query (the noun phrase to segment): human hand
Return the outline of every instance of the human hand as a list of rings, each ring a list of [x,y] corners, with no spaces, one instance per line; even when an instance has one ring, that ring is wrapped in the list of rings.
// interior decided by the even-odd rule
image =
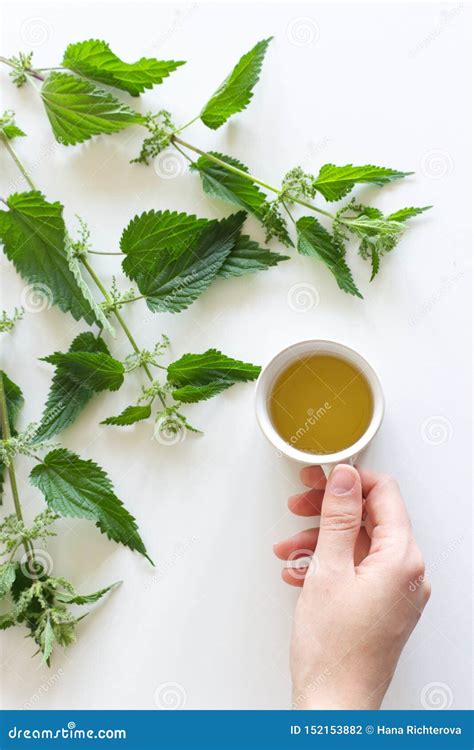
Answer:
[[[301,516],[321,515],[320,527],[303,531],[275,545],[274,552],[281,560],[295,560],[313,553],[309,568],[283,569],[282,576],[287,583],[302,586],[295,612],[290,661],[293,686],[293,704],[294,708],[331,709],[378,709],[394,673],[400,655],[430,596],[430,585],[424,578],[424,566],[397,483],[390,477],[338,464],[327,481],[320,466],[302,469],[301,478],[308,490],[288,500],[290,511]]]

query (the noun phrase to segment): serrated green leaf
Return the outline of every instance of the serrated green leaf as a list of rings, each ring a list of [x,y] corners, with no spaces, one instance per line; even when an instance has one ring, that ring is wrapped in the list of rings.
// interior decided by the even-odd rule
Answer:
[[[26,136],[26,133],[16,126],[12,125],[8,125],[3,127],[2,131],[8,140],[12,140],[16,137],[22,137]]]
[[[372,246],[371,251],[371,274],[370,281],[374,281],[373,280],[379,271],[380,267],[380,254],[376,246]]]
[[[339,287],[346,292],[361,298],[362,296],[354,282],[352,275],[339,246],[335,243],[330,233],[313,217],[306,216],[299,219],[296,223],[298,238],[297,248],[300,253],[307,256],[320,258],[333,274]]]
[[[328,201],[335,201],[341,199],[351,191],[356,183],[371,184],[382,186],[394,180],[402,178],[413,173],[410,172],[402,172],[388,168],[371,165],[359,166],[354,166],[350,164],[342,166],[337,166],[333,164],[326,164],[321,167],[318,177],[314,180],[313,185],[324,197]]]
[[[0,212],[0,238],[4,245],[5,254],[14,264],[18,272],[27,283],[31,284],[36,293],[43,294],[50,303],[55,304],[64,312],[70,312],[77,321],[82,318],[91,324],[96,322],[93,310],[83,295],[68,265],[65,244],[66,231],[62,213],[64,208],[59,202],[49,203],[37,190],[25,193],[18,193],[10,196],[7,202],[9,210]]]
[[[242,56],[235,67],[206,104],[200,114],[201,119],[205,125],[212,129],[216,129],[226,122],[230,116],[245,109],[253,96],[253,89],[259,79],[264,57],[272,37],[257,43],[251,50]]]
[[[213,223],[206,219],[200,219],[193,215],[182,213],[166,211],[151,211],[136,216],[123,231],[120,243],[120,248],[126,255],[122,265],[124,271],[130,279],[134,279],[151,271],[154,267],[156,255],[163,250],[181,252],[193,245],[205,227]]]
[[[141,553],[149,559],[144,545],[138,532],[136,521],[116,495],[109,478],[102,468],[90,460],[81,459],[78,455],[63,448],[58,448],[48,453],[41,464],[35,466],[30,475],[31,483],[42,492],[49,507],[62,516],[83,518],[95,521],[99,529],[111,539]]]
[[[182,387],[174,389],[171,394],[175,400],[184,403],[193,403],[209,399],[217,395],[232,385],[233,384],[226,381],[220,381],[202,385],[186,385]]]
[[[148,307],[153,311],[178,312],[188,307],[212,282],[235,243],[246,216],[244,212],[239,212],[219,221],[208,222],[193,243],[181,248],[160,247],[154,254],[153,260],[148,256],[149,263],[146,272],[135,267],[132,277],[136,282],[142,295],[146,297]]]
[[[130,425],[142,420],[149,418],[151,414],[151,407],[150,403],[145,405],[133,405],[126,408],[118,415],[109,417],[102,421],[101,424],[124,426]]]
[[[10,111],[5,111],[0,118],[0,139],[3,135],[3,137],[8,140],[12,140],[17,137],[23,137],[27,134],[17,126],[14,119],[14,112]]]
[[[6,613],[8,614],[4,614],[0,615],[0,630],[4,630],[15,625],[16,623],[16,619],[13,613]]]
[[[352,232],[361,237],[398,237],[405,229],[404,223],[384,218],[372,218],[368,215],[362,214],[355,218],[345,220],[345,226]]]
[[[10,429],[13,434],[15,431],[16,420],[24,402],[24,398],[21,390],[18,385],[11,380],[4,371],[0,370],[0,376],[3,380],[3,384],[7,407]],[[2,434],[2,425],[0,420],[0,437]]]
[[[49,616],[47,616],[44,625],[40,630],[36,632],[36,637],[35,639],[38,644],[43,655],[43,659],[48,665],[52,653],[55,640],[55,633]]]
[[[17,567],[17,563],[10,561],[8,561],[0,565],[0,599],[3,599],[10,591],[14,582],[16,577]]]
[[[255,183],[241,175],[215,162],[207,156],[202,156],[192,165],[191,170],[199,171],[204,191],[211,197],[220,199],[252,213],[260,220],[267,230],[269,235],[278,237],[287,247],[293,245],[283,220],[275,212],[271,219],[271,227],[268,220],[270,205],[265,195]],[[247,167],[235,158],[216,152],[209,153],[232,167],[245,173],[249,171]]]
[[[121,584],[123,582],[119,581],[88,595],[73,594],[67,593],[60,593],[56,596],[58,600],[67,604],[71,604],[82,605],[95,603],[107,593]]]
[[[142,58],[134,63],[126,63],[113,53],[108,44],[101,40],[91,39],[81,42],[70,44],[67,48],[63,58],[62,65],[80,75],[98,82],[126,91],[132,95],[137,96],[144,91],[160,83],[175,70],[185,62],[181,61],[161,61],[154,58]]]
[[[201,354],[187,354],[168,366],[168,382],[176,388],[171,393],[176,400],[186,402],[193,402],[207,399],[236,383],[254,380],[260,372],[261,367],[231,358],[213,348]]]
[[[388,220],[393,221],[403,222],[432,208],[432,206],[426,206],[424,207],[406,207],[394,212],[386,217]]]
[[[204,191],[211,197],[220,199],[258,215],[262,204],[266,201],[266,196],[255,183],[215,162],[207,156],[201,156],[192,166],[193,170],[199,171]],[[243,172],[248,173],[248,168],[235,158],[216,152],[208,152],[213,156]]]
[[[56,139],[64,145],[72,145],[83,142],[95,135],[115,133],[131,125],[144,122],[144,117],[121,102],[115,96],[98,88],[92,83],[69,74],[53,72],[48,77],[41,88],[41,96]]]
[[[122,363],[102,351],[90,352],[74,351],[64,353],[57,352],[41,359],[47,362],[60,367],[74,381],[79,385],[83,385],[95,392],[107,390],[113,391],[118,390],[123,383],[125,370]]]
[[[49,439],[73,423],[76,418],[94,395],[94,390],[84,382],[80,383],[71,375],[67,368],[57,365],[40,424],[34,438],[34,442]],[[74,339],[69,348],[68,352],[101,352],[109,354],[106,344],[101,338],[97,338],[90,332],[85,332],[80,334]]]
[[[276,265],[282,261],[289,259],[289,257],[272,252],[266,248],[262,248],[258,243],[252,240],[247,236],[241,234],[235,243],[230,253],[225,260],[218,272],[218,276],[225,278],[236,277],[265,270]]]

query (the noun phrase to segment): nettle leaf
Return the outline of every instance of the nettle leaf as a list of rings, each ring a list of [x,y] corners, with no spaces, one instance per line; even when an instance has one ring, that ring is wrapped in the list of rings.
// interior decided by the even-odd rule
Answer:
[[[54,630],[49,616],[47,616],[43,626],[38,629],[36,633],[36,640],[43,655],[43,660],[48,664],[53,651],[53,647],[56,639]]]
[[[204,124],[212,129],[216,129],[226,122],[230,116],[245,109],[253,96],[253,89],[259,79],[264,57],[268,46],[272,38],[271,37],[257,43],[251,50],[242,56],[237,64],[229,75],[216,91],[201,111],[200,117]]]
[[[363,298],[353,279],[352,274],[346,262],[340,246],[335,242],[331,234],[313,217],[306,216],[299,219],[296,224],[298,238],[297,249],[303,255],[320,258],[333,274],[339,287],[346,292],[361,298]]]
[[[262,247],[248,236],[242,235],[238,238],[229,254],[218,272],[218,276],[225,278],[236,277],[265,270],[276,265],[282,261],[289,259],[289,256],[280,255]]]
[[[207,385],[186,385],[180,388],[176,388],[172,391],[172,395],[175,400],[184,403],[195,403],[201,401],[207,400],[217,395],[228,388],[233,383],[228,383],[224,381],[205,384]]]
[[[0,138],[2,136],[8,140],[12,140],[17,137],[23,137],[27,134],[17,126],[14,119],[14,113],[11,111],[6,111],[0,118]]]
[[[82,605],[95,603],[111,590],[121,585],[122,581],[118,581],[93,593],[86,595],[82,595],[74,593],[61,592],[57,594],[56,599],[67,604],[71,604]]]
[[[4,371],[0,370],[0,376],[3,380],[3,384],[9,421],[10,430],[13,434],[15,430],[16,421],[20,411],[24,403],[24,398],[21,390],[18,385],[11,380]],[[2,424],[0,420],[0,436],[2,436]]]
[[[380,267],[380,253],[375,245],[370,249],[371,269],[371,274],[370,281],[374,281],[373,280],[379,271]]]
[[[115,133],[131,125],[144,122],[144,117],[127,106],[111,94],[98,88],[92,83],[69,74],[53,72],[48,77],[41,88],[41,96],[56,139],[64,145],[72,145],[83,142],[95,135]]]
[[[432,208],[432,206],[427,206],[423,207],[406,207],[394,212],[386,217],[388,221],[395,221],[402,222],[414,217]]]
[[[236,172],[227,169],[206,156],[202,156],[191,166],[192,170],[199,171],[204,191],[211,197],[220,199],[237,206],[255,215],[263,224],[268,231],[269,236],[277,236],[284,245],[289,246],[293,245],[283,220],[276,213],[272,218],[273,226],[269,226],[268,217],[271,205],[268,201],[266,196],[255,183]],[[248,167],[235,158],[216,152],[208,152],[222,161],[243,172],[248,173]]]
[[[83,518],[95,521],[99,529],[111,539],[139,552],[149,559],[143,542],[138,532],[136,521],[116,495],[109,478],[102,468],[90,460],[81,459],[78,455],[63,448],[58,448],[48,453],[41,464],[34,467],[30,475],[30,482],[42,492],[49,507],[62,516]]]
[[[100,392],[106,390],[114,391],[119,389],[124,380],[124,367],[122,363],[103,351],[90,352],[78,351],[71,351],[65,353],[57,352],[41,359],[46,362],[58,366],[75,382],[79,385],[83,385],[95,392]]]
[[[312,184],[324,197],[328,201],[335,201],[341,199],[351,191],[356,183],[373,184],[382,186],[394,180],[413,174],[412,172],[402,172],[387,168],[370,165],[360,166],[347,165],[341,166],[337,166],[333,164],[326,164],[321,167],[319,174]]]
[[[204,228],[211,223],[206,219],[199,219],[195,216],[184,213],[151,210],[135,217],[123,231],[120,243],[120,248],[126,255],[122,265],[124,271],[129,278],[133,280],[141,275],[145,275],[153,269],[157,253],[165,249],[179,251],[184,250],[193,244],[202,232]]]
[[[202,156],[192,165],[191,170],[199,171],[203,188],[209,196],[223,200],[258,215],[261,206],[266,200],[266,196],[255,183],[215,162],[207,156]],[[248,167],[235,158],[216,152],[208,152],[212,155],[231,166],[248,173]]]
[[[49,439],[73,423],[76,418],[82,411],[93,396],[95,391],[91,388],[87,382],[77,382],[76,378],[72,376],[67,367],[57,365],[45,406],[40,424],[34,438],[35,442]],[[97,338],[90,332],[85,332],[78,335],[71,344],[68,352],[100,352],[110,354],[102,338]]]
[[[0,565],[0,599],[3,599],[10,591],[15,580],[17,571],[17,563],[10,561],[8,561]]]
[[[365,213],[356,217],[345,220],[345,226],[353,233],[361,237],[371,236],[374,237],[388,237],[399,236],[405,229],[404,223],[397,221],[388,219],[384,217],[380,218],[377,217],[373,218]]]
[[[136,63],[126,63],[113,53],[108,44],[101,40],[91,39],[81,42],[70,44],[67,48],[63,58],[62,65],[80,75],[98,82],[124,90],[135,96],[161,82],[175,70],[185,62],[181,61],[161,61],[154,58],[140,58]]]
[[[246,382],[256,379],[260,373],[261,367],[231,358],[213,348],[201,354],[187,354],[168,366],[168,381],[174,388],[172,395],[176,400],[186,402],[194,402],[207,399],[213,396],[238,382]]]
[[[51,303],[55,304],[64,312],[70,312],[77,321],[82,318],[91,324],[97,321],[90,304],[84,297],[68,265],[65,244],[66,231],[62,213],[64,208],[59,202],[49,203],[39,191],[30,192],[13,194],[7,199],[8,211],[0,211],[0,238],[4,245],[5,253],[24,280],[33,286],[35,293],[42,294]]]
[[[6,613],[8,614],[4,614],[0,615],[0,630],[4,630],[15,625],[16,623],[16,619],[13,613]]]
[[[101,424],[124,426],[130,425],[142,420],[149,418],[151,414],[151,407],[150,403],[145,405],[133,405],[126,408],[118,415],[106,418]]]
[[[142,295],[146,297],[148,307],[153,311],[178,312],[188,307],[212,282],[234,245],[246,216],[245,212],[239,212],[219,221],[208,222],[194,242],[183,248],[160,248],[156,253],[146,273],[140,270],[132,277],[136,282]]]
[[[9,423],[10,431],[12,435],[16,435],[16,421],[19,413],[24,403],[23,395],[20,388],[8,377],[6,373],[0,370],[0,378],[2,378]],[[5,465],[0,460],[0,505],[2,498],[5,476]],[[0,438],[3,438],[2,420],[0,420]],[[0,412],[1,414],[1,405]]]

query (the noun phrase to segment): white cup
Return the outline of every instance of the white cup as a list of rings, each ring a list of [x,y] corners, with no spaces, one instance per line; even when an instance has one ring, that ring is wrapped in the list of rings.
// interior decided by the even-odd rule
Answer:
[[[354,350],[336,341],[315,339],[299,342],[288,347],[281,351],[263,368],[257,381],[255,406],[257,420],[265,436],[278,452],[300,463],[320,465],[326,474],[338,463],[354,463],[358,455],[372,441],[382,422],[384,411],[384,397],[379,377],[367,360]],[[331,454],[318,454],[300,450],[286,442],[278,433],[272,423],[268,408],[269,396],[278,375],[293,361],[312,354],[325,354],[334,355],[349,362],[361,371],[365,376],[371,390],[373,399],[373,411],[370,423],[362,436],[352,446]]]

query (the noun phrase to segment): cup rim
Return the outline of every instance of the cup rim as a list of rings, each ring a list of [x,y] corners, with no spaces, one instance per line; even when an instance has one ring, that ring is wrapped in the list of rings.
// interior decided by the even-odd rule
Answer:
[[[337,340],[331,339],[307,339],[292,344],[277,352],[262,369],[256,383],[255,400],[255,409],[257,421],[263,433],[269,442],[276,448],[278,452],[300,463],[309,464],[333,464],[347,461],[353,458],[369,444],[379,429],[384,415],[385,401],[380,379],[372,364],[358,351]],[[374,407],[371,421],[366,431],[355,443],[340,451],[329,454],[319,454],[306,452],[298,449],[286,442],[277,432],[271,421],[267,406],[269,390],[281,369],[290,362],[309,352],[313,349],[316,352],[322,348],[326,348],[343,357],[345,353],[348,360],[360,367],[367,380],[372,392]]]

